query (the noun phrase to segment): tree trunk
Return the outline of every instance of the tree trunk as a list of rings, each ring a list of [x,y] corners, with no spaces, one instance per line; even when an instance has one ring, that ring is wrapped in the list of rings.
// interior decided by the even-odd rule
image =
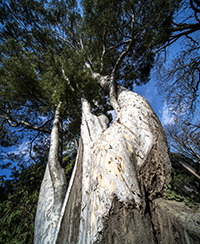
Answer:
[[[108,128],[108,118],[104,115],[96,116],[91,113],[90,105],[86,99],[82,99],[82,113],[81,136],[78,154],[74,169],[62,208],[60,212],[60,218],[53,222],[54,218],[54,212],[50,212],[49,216],[47,210],[54,207],[55,196],[51,193],[48,197],[44,188],[53,188],[51,181],[44,180],[42,184],[39,203],[36,219],[36,234],[35,243],[47,243],[68,244],[77,243],[81,244],[90,243],[157,243],[162,240],[162,236],[164,225],[162,222],[159,230],[159,223],[156,216],[160,216],[160,212],[155,210],[159,205],[154,203],[154,199],[160,197],[166,188],[166,184],[170,182],[171,178],[171,165],[168,154],[168,149],[164,132],[160,122],[158,118],[147,101],[141,96],[122,87],[118,87],[117,101],[120,107],[120,111],[112,125]],[[41,207],[42,202],[45,205],[44,214]],[[41,228],[41,234],[37,237],[39,228]],[[49,162],[46,171],[49,175]],[[48,221],[44,219],[48,216]],[[42,238],[44,235],[46,239]]]
[[[35,221],[35,230],[34,243],[55,243],[55,237],[58,230],[58,222],[60,218],[60,214],[64,199],[66,191],[66,179],[64,171],[61,166],[62,160],[62,122],[60,114],[61,103],[59,103],[55,112],[55,116],[52,130],[51,135],[51,142],[48,161],[45,172],[43,180],[41,185]]]
[[[102,120],[103,119],[91,114],[89,105],[87,101],[83,101],[83,111],[81,131],[81,135],[83,143],[82,178],[82,195],[78,243],[139,243],[156,243],[154,233],[149,214],[149,206],[148,202],[161,194],[170,180],[171,168],[166,140],[164,132],[159,120],[146,100],[137,94],[119,86],[117,100],[120,107],[120,111],[112,125],[105,130],[106,126],[102,126]]]

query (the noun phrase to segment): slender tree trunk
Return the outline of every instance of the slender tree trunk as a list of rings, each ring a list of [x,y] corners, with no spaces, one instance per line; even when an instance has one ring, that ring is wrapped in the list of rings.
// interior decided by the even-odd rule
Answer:
[[[48,161],[45,172],[43,180],[41,185],[38,204],[37,209],[35,223],[35,232],[34,243],[55,243],[55,237],[58,230],[58,223],[60,218],[60,214],[64,199],[66,191],[66,179],[64,171],[61,166],[62,160],[62,120],[60,114],[61,103],[59,103],[55,112],[55,116],[52,130],[51,135],[51,142]]]

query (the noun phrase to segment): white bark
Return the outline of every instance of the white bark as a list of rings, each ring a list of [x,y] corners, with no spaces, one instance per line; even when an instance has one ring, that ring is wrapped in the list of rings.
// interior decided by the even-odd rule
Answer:
[[[60,116],[60,111],[61,103],[58,104],[55,114],[55,117],[51,134],[51,142],[48,161],[43,180],[41,185],[35,221],[35,229],[34,244],[43,243],[50,243],[52,244],[56,242],[55,237],[58,230],[58,224],[60,216],[60,213],[66,191],[66,179],[64,171],[61,166],[62,158],[62,122]]]
[[[156,186],[149,195],[156,194],[157,191],[162,191],[166,184],[170,179],[170,171],[171,167],[168,155],[168,151],[164,133],[160,123],[157,117],[148,103],[144,98],[137,94],[129,91],[124,88],[120,87],[118,94],[118,102],[120,106],[120,111],[112,125],[107,130],[103,131],[97,117],[91,114],[89,106],[85,100],[83,103],[83,116],[81,130],[84,151],[83,156],[82,198],[81,213],[81,218],[79,232],[79,239],[78,243],[93,243],[101,240],[101,235],[104,225],[104,217],[107,216],[112,206],[113,197],[117,196],[118,201],[125,202],[133,201],[138,210],[143,201],[143,193],[140,188],[138,177],[138,173],[147,160],[150,153],[155,145],[163,148],[157,148],[162,153],[160,162],[163,172],[159,172],[161,180],[157,190]]]
[[[82,99],[82,112],[81,139],[76,163],[67,193],[61,209],[59,204],[56,212],[54,206],[57,202],[54,193],[55,183],[51,177],[50,172],[50,162],[48,163],[41,189],[36,219],[36,234],[35,243],[57,243],[62,244],[66,243],[70,244],[75,243],[83,244],[88,243],[119,243],[124,237],[127,243],[156,243],[151,221],[149,221],[148,214],[144,213],[147,208],[145,203],[156,197],[165,189],[166,183],[170,182],[171,167],[165,135],[159,120],[149,104],[143,97],[122,87],[118,87],[117,102],[120,108],[115,120],[108,129],[108,119],[104,115],[96,116],[91,113],[90,104],[84,99]],[[114,215],[111,214],[116,211],[119,215],[116,220]],[[119,235],[113,239],[115,234]]]

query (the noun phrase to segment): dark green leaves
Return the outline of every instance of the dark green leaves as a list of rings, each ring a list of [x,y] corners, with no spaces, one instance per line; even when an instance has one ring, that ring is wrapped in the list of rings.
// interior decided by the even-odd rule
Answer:
[[[127,1],[109,1],[105,0],[101,1],[89,0],[82,1],[84,9],[83,13],[84,19],[83,26],[85,36],[87,40],[87,48],[89,57],[94,69],[103,74],[107,74],[114,68],[117,61],[122,53],[127,50],[128,45],[132,43],[128,53],[119,66],[117,72],[117,79],[124,85],[131,88],[134,83],[139,85],[148,82],[149,74],[154,62],[154,52],[157,48],[168,40],[172,28],[171,23],[175,9],[178,7],[179,1],[175,1],[171,0],[167,1],[139,1],[135,0]]]
[[[13,172],[14,174],[10,180],[5,180],[2,178],[0,182],[1,203],[0,204],[0,243],[33,243],[34,224],[35,214],[40,186],[43,177],[45,165],[44,163],[39,163],[31,166],[27,168],[22,168],[17,172]]]

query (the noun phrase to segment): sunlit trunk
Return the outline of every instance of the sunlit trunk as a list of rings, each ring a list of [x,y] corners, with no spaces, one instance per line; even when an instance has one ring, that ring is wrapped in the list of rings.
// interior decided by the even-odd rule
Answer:
[[[58,109],[57,110],[51,136],[51,144],[48,163],[41,187],[35,226],[35,244],[55,244],[70,244],[117,243],[122,244],[161,243],[165,244],[172,243],[199,243],[200,239],[199,211],[194,211],[180,203],[165,200],[160,198],[171,178],[171,165],[168,154],[168,149],[164,132],[159,120],[149,104],[143,97],[122,87],[118,87],[117,100],[120,110],[111,126],[108,128],[108,118],[104,115],[96,116],[91,113],[90,105],[86,99],[82,99],[82,115],[81,134],[77,158],[67,192],[65,193],[65,180],[64,173],[60,165],[61,158],[60,121]]]
[[[122,87],[118,87],[117,101],[120,107],[120,111],[112,125],[108,128],[108,120],[105,115],[96,116],[91,113],[90,104],[84,99],[82,99],[82,113],[81,140],[78,157],[75,168],[74,175],[71,180],[71,186],[68,190],[67,196],[63,206],[63,211],[57,243],[142,243],[156,243],[155,235],[150,217],[150,210],[149,201],[161,194],[170,180],[171,168],[165,134],[158,118],[147,101],[141,96]]]
[[[51,136],[51,141],[48,161],[45,172],[43,180],[41,185],[35,221],[35,230],[34,243],[55,243],[55,239],[56,233],[58,229],[58,225],[62,206],[66,191],[66,179],[64,171],[61,166],[62,160],[62,120],[60,115],[60,111],[61,103],[59,103],[55,112],[55,116],[52,129]]]

